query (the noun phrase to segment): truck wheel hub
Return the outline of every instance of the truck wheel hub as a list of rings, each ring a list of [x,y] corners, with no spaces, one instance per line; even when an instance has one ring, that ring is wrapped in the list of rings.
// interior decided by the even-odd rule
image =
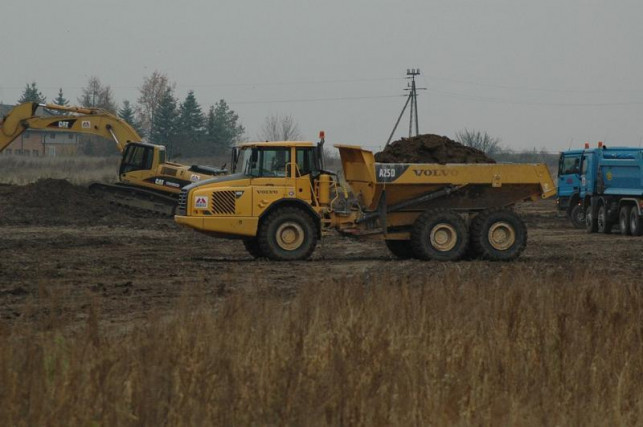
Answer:
[[[489,243],[497,250],[507,250],[515,243],[516,239],[516,234],[514,228],[509,224],[505,222],[499,222],[494,224],[490,227],[488,235]]]
[[[303,243],[305,234],[303,228],[299,224],[292,222],[286,222],[279,226],[276,233],[276,242],[280,248],[288,251],[298,249]]]
[[[440,251],[448,251],[452,249],[456,246],[457,240],[457,233],[454,227],[449,224],[437,224],[431,231],[430,236],[430,240],[431,246]]]

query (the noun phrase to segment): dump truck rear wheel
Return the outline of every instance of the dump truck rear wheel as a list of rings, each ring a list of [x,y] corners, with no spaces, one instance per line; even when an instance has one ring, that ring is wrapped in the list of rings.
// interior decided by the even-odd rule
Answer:
[[[619,214],[619,225],[620,233],[625,236],[630,235],[630,214],[631,206],[625,205],[620,207]]]
[[[630,211],[630,234],[633,236],[641,236],[643,233],[643,219],[638,213],[636,208],[632,208]]]
[[[580,204],[576,203],[571,209],[569,213],[569,217],[571,222],[575,228],[581,229],[585,228],[585,214],[583,208]]]
[[[494,261],[505,261],[512,260],[518,257],[526,247],[527,237],[527,229],[522,219],[512,211],[505,209],[493,209],[484,211],[474,218],[471,225],[471,241],[474,251],[479,254],[482,258]]]
[[[396,257],[400,259],[410,259],[415,257],[411,244],[408,240],[385,240],[385,243],[390,252]]]
[[[247,252],[254,258],[260,258],[264,256],[261,250],[258,240],[255,238],[251,239],[249,239],[243,240],[243,244]]]
[[[454,261],[460,259],[467,250],[468,240],[468,233],[466,224],[460,215],[454,212],[446,210],[428,210],[418,217],[414,225],[411,235],[411,244],[413,253],[419,258],[427,260],[432,259],[442,261]]]
[[[601,203],[598,209],[596,221],[597,223],[597,230],[599,233],[610,234],[612,225],[610,224],[608,220],[607,207],[605,203]]]
[[[269,214],[260,225],[257,239],[262,254],[270,259],[282,261],[301,260],[309,258],[314,250],[317,242],[317,236],[314,223],[310,215],[302,210],[294,207],[282,207]]]

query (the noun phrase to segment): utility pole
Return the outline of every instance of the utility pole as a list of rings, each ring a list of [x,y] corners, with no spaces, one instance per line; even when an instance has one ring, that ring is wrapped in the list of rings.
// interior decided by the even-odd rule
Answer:
[[[417,104],[417,89],[415,81],[415,76],[420,75],[420,69],[407,69],[406,78],[411,80],[411,82],[407,83],[407,87],[405,90],[409,92],[406,102],[385,145],[388,146],[409,104],[410,104],[409,131],[409,137],[413,136],[413,124],[415,121],[415,136],[419,135],[419,128]],[[424,91],[425,88],[418,88]]]

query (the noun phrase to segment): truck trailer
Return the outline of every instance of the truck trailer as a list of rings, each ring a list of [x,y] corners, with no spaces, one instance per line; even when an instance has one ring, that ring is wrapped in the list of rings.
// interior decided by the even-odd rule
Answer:
[[[397,257],[454,261],[466,256],[495,260],[511,260],[519,256],[527,243],[527,231],[524,222],[511,208],[518,202],[541,199],[554,195],[557,189],[545,164],[438,164],[376,163],[372,152],[357,146],[335,145],[341,156],[342,170],[339,175],[323,169],[323,137],[319,144],[308,142],[251,142],[240,145],[234,159],[235,171],[232,175],[208,180],[184,187],[180,195],[175,222],[213,236],[242,240],[248,252],[254,257],[266,257],[273,260],[300,260],[310,257],[319,239],[333,231],[351,237],[384,240],[391,253]]]
[[[605,233],[610,233],[616,224],[621,234],[626,235],[639,236],[643,234],[643,148],[614,147],[610,148],[601,145],[597,148],[584,150],[581,157],[580,183],[579,196],[585,212],[586,231],[590,233],[598,232]]]

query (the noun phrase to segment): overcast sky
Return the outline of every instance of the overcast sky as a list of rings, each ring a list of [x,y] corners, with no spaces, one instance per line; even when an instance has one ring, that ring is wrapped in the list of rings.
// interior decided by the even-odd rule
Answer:
[[[510,0],[334,0],[316,1],[294,0],[182,0],[26,0],[2,2],[0,33],[0,102],[15,103],[28,82],[34,81],[49,101],[56,97],[59,87],[74,104],[91,75],[112,88],[116,101],[136,101],[143,78],[158,70],[175,82],[179,101],[192,89],[204,111],[222,98],[238,113],[250,140],[256,139],[265,117],[276,113],[293,115],[306,139],[316,140],[319,129],[325,129],[327,142],[357,144],[377,150],[384,145],[405,102],[406,68],[420,68],[418,87],[423,87],[418,100],[420,132],[451,136],[465,128],[486,131],[512,149],[541,148],[557,151],[600,140],[612,145],[641,145],[643,138],[643,1],[546,0],[532,1]],[[394,137],[408,136],[408,115]]]

